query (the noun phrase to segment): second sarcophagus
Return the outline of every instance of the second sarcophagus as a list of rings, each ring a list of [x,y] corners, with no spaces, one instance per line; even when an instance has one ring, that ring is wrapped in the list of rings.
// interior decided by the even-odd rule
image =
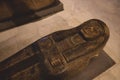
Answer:
[[[59,11],[63,10],[63,4],[58,0],[0,0],[0,31],[1,31],[12,28],[18,26],[22,25],[29,22],[35,21],[41,19],[46,16],[50,15]]]
[[[99,20],[93,19],[92,19],[75,28],[69,30],[59,31],[51,34],[42,38],[24,49],[20,51],[11,57],[4,61],[0,63],[0,80],[68,80],[72,77],[76,75],[83,70],[88,65],[90,60],[94,57],[99,55],[106,43],[109,37],[109,31],[105,23]]]

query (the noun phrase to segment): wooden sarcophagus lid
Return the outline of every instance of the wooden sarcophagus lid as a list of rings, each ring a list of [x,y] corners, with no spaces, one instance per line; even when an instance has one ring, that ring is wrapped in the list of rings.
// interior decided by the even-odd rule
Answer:
[[[68,80],[72,77],[79,73],[88,65],[90,60],[94,57],[99,55],[106,43],[109,37],[109,32],[108,28],[105,23],[99,20],[93,19],[92,19],[72,29],[59,31],[56,32],[46,36],[42,38],[25,48],[14,55],[10,57],[4,61],[0,63],[0,80]]]

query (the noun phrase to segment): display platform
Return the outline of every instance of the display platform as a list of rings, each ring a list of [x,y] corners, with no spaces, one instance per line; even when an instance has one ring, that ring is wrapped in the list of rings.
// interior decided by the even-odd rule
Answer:
[[[28,10],[30,12],[28,14],[24,13],[24,12],[24,10],[22,10],[18,11],[17,9],[17,12],[15,8],[14,13],[12,16],[8,16],[7,12],[6,14],[7,14],[6,17],[2,19],[0,17],[0,32],[2,32],[2,31],[10,29],[15,27],[19,27],[20,25],[24,25],[24,24],[40,20],[51,15],[53,15],[53,14],[63,10],[63,4],[58,0],[53,0],[55,1],[48,6],[40,9],[34,10],[29,10],[29,8],[25,10]],[[2,17],[6,15],[3,15],[4,14],[4,10],[2,10],[0,16]],[[39,1],[38,0],[36,4],[38,3],[42,3]],[[18,5],[17,7],[20,8],[18,7],[23,7]],[[11,4],[13,4],[12,1]],[[21,12],[19,11],[23,11],[23,12]],[[2,8],[1,5],[0,7]],[[13,12],[8,12],[11,13]],[[5,4],[4,2],[3,4]],[[15,4],[17,4],[16,2]],[[23,4],[22,2],[21,4]],[[14,7],[16,7],[15,5]]]

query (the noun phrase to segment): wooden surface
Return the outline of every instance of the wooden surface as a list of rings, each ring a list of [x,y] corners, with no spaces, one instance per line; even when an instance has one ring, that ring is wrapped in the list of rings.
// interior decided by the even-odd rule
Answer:
[[[116,63],[115,65],[105,72],[94,79],[95,80],[120,80],[120,40],[120,0],[61,0],[61,2],[63,2],[65,10],[52,16],[51,16],[40,21],[35,22],[19,27],[6,31],[0,33],[0,61],[1,61],[14,54],[20,50],[24,48],[38,39],[44,36],[56,31],[61,30],[67,29],[75,27],[80,24],[87,20],[94,18],[100,19],[106,23],[109,27],[110,31],[110,38],[105,48],[104,49],[108,54]]]

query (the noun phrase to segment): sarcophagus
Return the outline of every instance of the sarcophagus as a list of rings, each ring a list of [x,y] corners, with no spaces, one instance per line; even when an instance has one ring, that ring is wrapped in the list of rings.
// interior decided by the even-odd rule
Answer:
[[[1,31],[14,27],[30,22],[35,21],[39,19],[42,19],[44,17],[57,12],[63,10],[63,6],[61,2],[58,1],[60,0],[0,0],[0,31]]]
[[[10,57],[4,61],[0,63],[0,80],[68,80],[72,77],[76,75],[82,71],[88,65],[90,60],[94,57],[99,55],[106,43],[109,37],[109,32],[108,28],[105,23],[99,20],[93,19],[84,23],[79,26],[72,29],[60,31],[53,33],[42,38],[30,45],[24,49],[20,51],[14,55]]]

